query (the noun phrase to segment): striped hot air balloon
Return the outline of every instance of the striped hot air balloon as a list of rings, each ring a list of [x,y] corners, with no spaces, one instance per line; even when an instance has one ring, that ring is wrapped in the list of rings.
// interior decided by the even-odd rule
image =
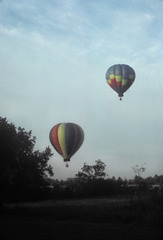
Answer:
[[[74,123],[59,123],[52,128],[49,135],[50,141],[55,150],[62,156],[65,162],[70,161],[70,159],[78,150],[82,144],[84,139],[84,133],[81,127],[78,125]]]
[[[133,83],[135,79],[135,73],[133,69],[129,66],[124,64],[116,64],[118,65],[114,65],[109,68],[106,73],[106,78],[107,82],[112,89],[117,92],[121,100],[123,96],[123,94]]]

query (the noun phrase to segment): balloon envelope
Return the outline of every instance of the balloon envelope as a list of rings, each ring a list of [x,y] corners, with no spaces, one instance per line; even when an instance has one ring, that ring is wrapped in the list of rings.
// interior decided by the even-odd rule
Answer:
[[[49,135],[50,141],[55,150],[62,156],[65,162],[70,161],[70,158],[75,154],[82,144],[84,140],[84,133],[81,127],[78,125],[74,123],[59,123],[52,128]]]
[[[133,83],[135,79],[135,73],[133,69],[129,66],[124,64],[116,64],[118,65],[114,65],[109,68],[108,69],[106,73],[106,78],[107,82],[112,89],[117,92],[120,98],[120,101],[123,94]]]

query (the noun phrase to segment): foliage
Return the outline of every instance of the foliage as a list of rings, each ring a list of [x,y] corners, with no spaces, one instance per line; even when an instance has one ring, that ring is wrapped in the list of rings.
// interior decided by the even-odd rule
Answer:
[[[84,180],[78,177],[66,180],[67,181],[59,180],[54,180],[51,186],[53,186],[52,194],[51,195],[53,199],[75,199],[82,198],[115,197],[136,197],[145,196],[153,194],[163,193],[163,175],[158,176],[156,174],[154,177],[150,177],[143,179],[137,183],[137,179],[128,179],[130,180],[124,179],[124,180],[119,177],[116,179],[115,177],[109,178],[90,179]]]
[[[82,170],[77,172],[79,173],[76,174],[77,177],[83,179],[83,180],[98,179],[103,178],[107,175],[106,174],[104,171],[106,166],[99,158],[99,160],[95,160],[96,164],[91,166],[85,163],[84,162],[84,166],[80,169]]]
[[[7,118],[0,118],[0,178],[0,183],[1,191],[5,200],[5,198],[10,198],[12,193],[18,196],[25,191],[30,188],[37,188],[45,184],[46,184],[46,180],[48,175],[52,176],[53,174],[52,167],[47,163],[52,155],[50,148],[48,147],[42,152],[33,150],[36,142],[36,137],[32,137],[32,131],[27,132],[25,129],[20,127],[16,128],[13,123],[8,123]]]
[[[131,168],[133,169],[133,170],[135,174],[135,176],[141,177],[141,175],[144,171],[145,172],[146,167],[145,169],[144,164],[142,165],[144,166],[140,166],[137,164]]]

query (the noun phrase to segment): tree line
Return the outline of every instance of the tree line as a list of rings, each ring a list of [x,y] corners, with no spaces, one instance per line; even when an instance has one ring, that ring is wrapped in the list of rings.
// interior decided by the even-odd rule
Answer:
[[[69,199],[78,198],[85,198],[120,197],[144,196],[156,194],[163,193],[163,175],[151,177],[143,178],[140,176],[135,175],[134,179],[123,179],[119,177],[117,178],[113,177],[111,178],[107,177],[106,173],[101,169],[104,169],[105,165],[101,160],[96,160],[94,165],[90,166],[85,163],[83,168],[77,173],[75,178],[70,178],[65,181],[61,180],[60,181],[56,180],[52,180],[51,189],[49,192],[53,198],[71,198]]]
[[[32,137],[32,131],[27,132],[25,129],[20,127],[16,128],[13,123],[9,123],[7,119],[0,117],[0,181],[1,203],[11,201],[21,201],[51,199],[73,198],[92,197],[103,197],[133,194],[139,192],[143,193],[152,191],[151,186],[156,186],[160,189],[163,185],[163,175],[159,176],[149,177],[145,179],[141,177],[140,173],[146,170],[143,168],[139,168],[137,164],[134,168],[135,173],[138,173],[133,180],[122,180],[120,177],[116,179],[115,177],[109,178],[105,172],[106,165],[100,159],[95,161],[95,165],[88,165],[86,162],[73,179],[67,179],[66,181],[60,180],[56,180],[52,178],[54,174],[52,166],[48,163],[53,154],[52,153],[50,147],[46,147],[44,151],[35,150],[36,137]]]

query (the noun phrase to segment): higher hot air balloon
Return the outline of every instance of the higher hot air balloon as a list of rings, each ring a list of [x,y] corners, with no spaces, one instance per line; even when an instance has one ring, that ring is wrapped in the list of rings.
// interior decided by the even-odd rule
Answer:
[[[81,127],[78,125],[74,123],[59,123],[52,128],[49,135],[50,141],[55,150],[63,157],[64,161],[65,162],[70,161],[70,159],[78,150],[82,144],[84,139],[84,133]],[[68,166],[68,164],[65,165]]]
[[[106,73],[106,78],[107,82],[112,89],[117,92],[120,98],[120,100],[122,100],[123,94],[133,83],[135,79],[135,73],[133,69],[129,66],[124,64],[116,64],[118,65],[114,65],[109,68]]]

